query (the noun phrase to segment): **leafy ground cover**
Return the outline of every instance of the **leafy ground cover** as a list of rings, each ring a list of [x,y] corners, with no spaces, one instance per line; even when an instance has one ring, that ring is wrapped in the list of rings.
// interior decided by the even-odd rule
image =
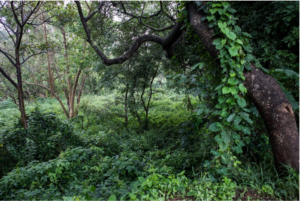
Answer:
[[[215,157],[209,150],[215,145],[213,135],[207,131],[209,119],[196,120],[184,101],[186,97],[164,89],[164,93],[156,94],[150,104],[149,119],[149,126],[146,131],[133,115],[129,115],[128,125],[124,124],[124,105],[116,101],[117,93],[104,93],[100,96],[85,96],[82,100],[82,104],[78,106],[80,112],[78,116],[70,120],[65,119],[59,105],[52,99],[41,99],[28,105],[29,117],[29,126],[27,130],[22,129],[17,117],[18,111],[13,104],[1,102],[0,124],[0,162],[1,166],[0,199],[28,199],[93,200],[219,200],[260,199],[271,200],[297,199],[299,195],[299,174],[287,167],[285,171],[279,174],[275,169],[273,162],[267,135],[265,133],[254,135],[244,152],[238,155],[232,166],[228,166],[224,172],[215,171],[218,162],[210,163],[211,159]],[[192,105],[196,106],[197,102],[195,98],[190,97]],[[140,109],[141,119],[145,119]]]

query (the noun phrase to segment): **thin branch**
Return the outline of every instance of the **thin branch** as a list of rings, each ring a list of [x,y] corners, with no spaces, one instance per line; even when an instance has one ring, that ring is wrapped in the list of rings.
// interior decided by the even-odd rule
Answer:
[[[22,61],[21,65],[25,63],[30,57],[35,56],[40,54],[47,53],[47,51],[45,52],[40,52],[29,56],[25,59],[23,59],[23,63]]]
[[[127,12],[125,7],[123,3],[124,2],[120,2],[120,3],[122,7],[124,12],[120,12],[127,15],[128,15],[132,17],[138,18],[147,19],[158,16],[162,11],[162,3],[160,0],[160,10],[156,13],[147,17],[143,16],[137,16],[133,14]]]
[[[96,9],[95,11],[94,11],[85,18],[86,23],[90,18],[91,18],[99,11],[100,11],[102,7],[104,4],[103,0]]]
[[[12,80],[10,76],[0,67],[0,71],[4,76],[5,77],[9,80],[11,84],[13,84],[14,87],[18,89],[18,86],[16,82]]]
[[[171,25],[167,27],[163,28],[155,28],[147,25],[140,20],[140,23],[144,26],[154,31],[164,31],[170,29],[171,29],[176,25]]]
[[[12,59],[17,60],[14,58],[9,54],[5,52],[1,49],[0,48],[0,52],[2,52],[5,56],[6,57],[8,58],[12,65],[13,64],[16,68],[16,64]],[[12,57],[13,58],[11,58],[11,57]]]
[[[38,6],[39,8],[40,2],[39,0],[37,4],[35,7],[27,16],[24,21],[23,25],[25,25],[33,13],[37,12],[39,10]]]
[[[66,109],[65,108],[65,107],[59,97],[54,91],[53,94],[60,104],[63,110],[66,117],[69,118],[69,114],[68,114]],[[45,86],[40,84],[30,83],[26,81],[24,81],[26,84],[35,86],[39,86],[47,90],[52,93],[52,91],[50,90],[51,89]]]
[[[21,23],[20,23],[16,14],[15,11],[13,3],[15,2],[11,1],[11,5],[14,17],[17,24],[21,27],[22,27]]]

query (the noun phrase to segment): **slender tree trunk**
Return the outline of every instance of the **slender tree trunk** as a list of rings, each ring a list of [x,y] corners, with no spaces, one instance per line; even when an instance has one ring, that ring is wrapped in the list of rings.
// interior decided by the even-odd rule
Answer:
[[[47,59],[48,69],[49,85],[50,90],[51,94],[51,98],[53,98],[54,97],[53,92],[53,75],[51,71],[50,58],[49,54],[51,53],[48,50],[47,55]],[[43,33],[45,42],[47,45],[47,30],[46,23],[44,23],[43,26]],[[43,20],[45,20],[45,16],[43,14]]]
[[[87,77],[86,73],[82,79],[82,83],[81,83],[77,98],[77,104],[79,104],[81,99],[82,93],[85,83]]]
[[[21,113],[21,120],[22,124],[25,129],[28,127],[26,114],[24,100],[24,96],[22,82],[22,78],[21,67],[19,50],[20,46],[17,46],[15,50],[16,61],[17,75],[17,83],[18,95],[19,109]],[[21,41],[22,37],[21,33],[19,37],[17,37],[17,41]],[[23,30],[21,27],[20,31],[18,28],[17,31],[23,32]]]
[[[127,109],[128,97],[129,86],[127,83],[126,85],[125,99],[124,102],[125,100],[124,104],[125,118],[125,124],[126,128],[128,124],[128,114],[127,110],[129,109]]]
[[[268,75],[264,74],[261,70],[256,68],[254,64],[251,65],[252,71],[244,71],[245,80],[244,84],[247,89],[247,95],[259,111],[266,125],[272,147],[275,164],[277,170],[281,170],[281,164],[289,165],[299,172],[299,136],[297,128],[297,124],[295,120],[295,116],[290,103],[274,78]],[[208,27],[208,21],[201,21],[201,18],[206,15],[202,11],[198,12],[194,2],[188,5],[189,13],[189,18],[191,26],[202,42],[212,57],[218,60],[218,51],[213,44],[213,42],[216,36],[213,37],[213,30]]]
[[[66,96],[68,104],[69,115],[71,108],[70,110],[71,103],[70,99],[72,96],[70,75],[70,68],[69,64],[68,55],[67,43],[66,34],[63,26],[61,29],[61,30],[63,37],[64,50],[65,52],[64,56],[66,63],[67,70],[66,71],[67,77],[67,81],[68,91],[65,90],[64,92]],[[68,92],[68,96],[67,94]]]

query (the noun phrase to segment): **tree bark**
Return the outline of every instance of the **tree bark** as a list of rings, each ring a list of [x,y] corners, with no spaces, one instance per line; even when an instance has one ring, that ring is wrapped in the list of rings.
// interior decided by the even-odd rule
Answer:
[[[245,80],[244,85],[247,89],[247,95],[259,111],[266,125],[272,147],[275,164],[277,170],[281,170],[281,164],[289,165],[296,170],[299,171],[299,135],[297,129],[297,125],[295,120],[295,116],[290,103],[274,78],[268,75],[264,74],[261,70],[256,68],[254,64],[251,65],[252,71],[244,71]],[[213,44],[214,39],[218,37],[213,36],[213,30],[208,27],[208,21],[201,21],[201,18],[206,15],[202,11],[198,12],[195,4],[191,2],[188,6],[189,18],[191,26],[202,42],[207,50],[214,59],[218,60],[219,53]]]
[[[49,84],[49,85],[51,96],[52,99],[54,97],[53,92],[53,75],[51,71],[50,58],[49,59],[50,55],[49,57],[50,52],[48,50],[47,55],[48,70]],[[43,28],[43,32],[45,43],[49,43],[47,41],[47,30],[46,23],[44,23],[43,26],[44,26]],[[43,20],[45,20],[45,16],[43,14]]]

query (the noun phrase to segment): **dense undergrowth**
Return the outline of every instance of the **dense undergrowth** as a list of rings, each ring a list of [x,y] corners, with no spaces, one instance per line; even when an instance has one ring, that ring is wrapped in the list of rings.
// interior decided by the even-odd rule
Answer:
[[[124,123],[124,112],[123,105],[114,103],[116,93],[103,94],[99,96],[89,96],[83,97],[83,102],[79,107],[79,115],[71,120],[66,120],[63,115],[58,104],[53,99],[41,99],[28,105],[29,117],[27,130],[22,129],[17,117],[18,111],[16,107],[8,101],[0,103],[0,167],[1,171],[0,190],[0,199],[23,199],[106,200],[160,200],[173,199],[218,200],[228,200],[240,198],[250,189],[258,193],[262,198],[277,199],[297,199],[299,195],[298,174],[288,167],[285,172],[278,174],[274,167],[271,151],[266,133],[254,135],[242,154],[238,155],[236,164],[222,173],[215,171],[213,166],[208,163],[214,156],[210,151],[215,137],[208,133],[208,120],[196,121],[191,113],[183,102],[184,96],[169,91],[162,94],[156,94],[151,102],[148,130],[144,129],[133,116],[129,116],[128,125]],[[191,98],[192,105],[197,105],[197,100]]]

